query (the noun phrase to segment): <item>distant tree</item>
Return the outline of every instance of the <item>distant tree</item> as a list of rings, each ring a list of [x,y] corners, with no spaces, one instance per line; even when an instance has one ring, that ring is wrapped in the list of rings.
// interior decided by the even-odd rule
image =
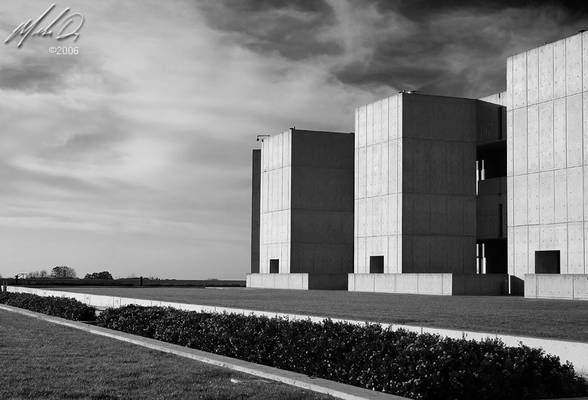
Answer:
[[[99,272],[88,274],[83,278],[85,279],[101,279],[112,280],[113,278],[111,274],[107,271],[101,271],[103,272]]]
[[[76,278],[76,273],[74,269],[67,266],[57,266],[52,269],[51,273],[51,277],[56,278],[63,278],[61,279],[68,278]]]
[[[48,275],[46,270],[42,270],[40,271],[36,271],[32,272],[24,273],[24,278],[29,279],[47,278]]]

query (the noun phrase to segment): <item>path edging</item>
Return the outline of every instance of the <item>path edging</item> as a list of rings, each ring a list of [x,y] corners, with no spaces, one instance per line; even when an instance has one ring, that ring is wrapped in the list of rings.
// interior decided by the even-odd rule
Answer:
[[[94,334],[130,343],[154,350],[165,352],[194,360],[282,383],[300,388],[346,400],[411,400],[405,397],[379,392],[320,378],[312,378],[303,374],[284,370],[202,351],[149,338],[78,322],[1,304],[0,309],[83,331]]]
[[[36,294],[42,296],[70,297],[89,305],[100,308],[116,308],[127,305],[170,307],[186,311],[190,311],[214,313],[234,313],[244,315],[264,316],[270,318],[278,317],[294,320],[308,320],[319,323],[327,319],[337,322],[344,322],[352,324],[361,325],[372,323],[377,323],[384,327],[389,327],[394,330],[402,329],[420,334],[428,333],[456,339],[463,339],[481,341],[489,338],[501,340],[507,346],[517,347],[521,344],[530,347],[543,349],[547,353],[558,356],[562,362],[570,361],[579,375],[588,378],[588,343],[568,340],[542,338],[504,334],[450,329],[377,322],[368,322],[358,320],[278,312],[195,304],[131,298],[116,296],[100,295],[40,288],[33,288],[18,286],[6,286],[9,292]]]

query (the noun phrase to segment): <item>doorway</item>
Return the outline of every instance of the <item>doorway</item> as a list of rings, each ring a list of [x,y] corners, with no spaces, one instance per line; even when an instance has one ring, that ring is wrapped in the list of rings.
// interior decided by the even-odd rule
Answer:
[[[370,273],[384,273],[384,256],[370,256]]]
[[[560,274],[560,250],[550,250],[548,251],[535,251],[535,274]]]
[[[279,259],[270,259],[270,273],[279,273]]]

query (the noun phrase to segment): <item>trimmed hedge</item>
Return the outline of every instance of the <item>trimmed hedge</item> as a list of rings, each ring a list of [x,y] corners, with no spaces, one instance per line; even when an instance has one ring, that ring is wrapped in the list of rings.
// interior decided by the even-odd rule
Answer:
[[[55,297],[47,297],[24,293],[0,292],[0,303],[29,310],[72,320],[85,321],[96,321],[96,309],[71,298]]]
[[[98,318],[98,324],[105,327],[223,355],[371,389],[419,399],[528,399],[583,395],[587,393],[586,383],[576,375],[571,364],[561,364],[559,358],[526,346],[508,347],[498,340],[474,341],[450,339],[428,334],[419,335],[402,330],[385,329],[378,325],[359,326],[327,320],[323,323],[231,314],[211,314],[182,311],[168,308],[127,306],[122,308],[105,310]]]

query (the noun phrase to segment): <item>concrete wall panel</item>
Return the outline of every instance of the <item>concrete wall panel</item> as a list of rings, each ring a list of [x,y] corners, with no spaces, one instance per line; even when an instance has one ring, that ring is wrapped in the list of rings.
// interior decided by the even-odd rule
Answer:
[[[529,273],[528,268],[528,227],[526,226],[514,227],[514,275],[520,278],[524,278],[524,274]]]
[[[566,93],[568,96],[582,92],[582,35],[573,35],[573,36],[566,38]]]
[[[584,271],[581,272],[584,274],[588,274],[588,223],[584,222]]]
[[[588,300],[588,275],[576,275],[574,278],[574,285],[573,300]],[[573,364],[577,367],[578,369],[577,364]]]
[[[555,225],[541,225],[540,228],[540,246],[538,250],[558,250],[557,246],[557,242],[555,234]]]
[[[567,228],[567,224],[554,224],[555,240],[555,250],[560,250],[560,266],[562,274],[567,274],[568,268],[568,238],[567,234],[568,232]]]
[[[387,265],[385,265],[385,273],[401,273],[401,267],[399,263],[398,254],[398,248],[399,250],[398,243],[399,235],[392,235],[388,237],[388,254]]]
[[[557,42],[553,43],[554,55],[554,98],[560,98],[566,95],[566,91],[566,49],[565,51],[566,43],[564,39]]]
[[[374,292],[385,293],[396,292],[396,279],[397,275],[391,274],[386,273],[381,276],[374,277]]]
[[[529,174],[527,184],[528,182],[528,197],[527,204],[528,210],[527,214],[528,220],[528,224],[540,224],[540,210],[539,189],[540,185],[539,174],[535,173],[536,174]]]
[[[508,225],[507,230],[507,257],[508,275],[515,275],[515,258],[514,256],[515,252],[514,231],[514,227]]]
[[[447,197],[440,195],[430,195],[430,230],[432,234],[441,234],[449,231],[450,229],[449,225],[453,223],[453,220],[450,221],[449,217],[448,206],[448,201]]]
[[[390,137],[390,131],[388,126],[389,122],[390,121],[388,116],[389,104],[390,103],[388,98],[386,98],[381,101],[382,105],[382,128],[381,126],[382,132],[381,131],[380,141],[383,142],[387,142],[389,137]]]
[[[360,237],[362,238],[357,238],[357,250],[356,248],[358,264],[356,264],[354,269],[355,273],[365,273],[369,272],[366,261],[366,238]]]
[[[388,142],[384,142],[379,145],[381,150],[381,159],[379,179],[378,194],[381,195],[385,195],[389,193],[389,146]]]
[[[388,118],[389,140],[393,140],[401,137],[401,132],[399,133],[398,125],[399,117],[398,111],[399,107],[399,99],[401,99],[399,95],[395,95],[388,98]]]
[[[514,116],[513,117],[514,111],[507,111],[507,121],[506,125],[507,133],[506,131],[507,139],[506,137],[507,151],[507,176],[514,176],[514,164],[513,166],[514,158],[514,149],[513,130],[513,126],[514,126],[513,122]]]
[[[583,222],[568,223],[568,257],[567,274],[580,274],[584,273],[584,231]]]
[[[565,169],[559,170],[554,170],[554,222],[558,223],[567,222],[568,203],[567,180],[567,174]]]
[[[513,101],[513,107],[514,109],[526,106],[527,104],[527,66],[526,53],[522,53],[512,57],[513,67],[512,83]]]
[[[387,197],[387,215],[388,219],[387,234],[392,235],[400,234],[401,233],[400,229],[401,217],[398,206],[398,202],[399,194],[392,194]]]
[[[373,105],[373,135],[372,144],[379,144],[382,140],[382,128],[381,124],[382,106],[382,101],[376,101]]]
[[[514,175],[527,174],[527,110],[524,108],[514,109],[513,120],[513,145],[514,155],[513,165]],[[565,138],[565,129],[564,131],[564,140]]]
[[[371,146],[374,142],[374,122],[373,113],[374,115],[373,109],[374,107],[373,102],[372,104],[368,104],[366,107],[366,146]]]
[[[527,141],[528,165],[527,163],[528,173],[538,172],[540,167],[539,144],[539,126],[538,105],[533,105],[528,107],[527,126]]]
[[[554,164],[555,168],[566,168],[567,163],[566,158],[567,145],[566,144],[566,98],[559,98],[554,101]]]
[[[588,166],[584,166],[583,169],[583,192],[588,186]],[[588,215],[588,195],[584,195],[583,204],[584,219],[586,222]]]
[[[514,177],[514,195],[513,199],[514,203],[514,225],[517,226],[523,225],[527,225],[528,221],[527,214],[527,196],[527,175],[519,175]]]
[[[506,78],[507,89],[506,93],[505,106],[509,112],[513,107],[513,89],[512,91],[513,83],[513,57],[508,57],[506,65]]]
[[[588,93],[583,93],[583,112],[582,110],[583,118],[583,164],[586,165],[588,164]]]
[[[583,164],[583,141],[582,122],[583,118],[582,93],[567,97],[566,106],[566,133],[567,155],[567,166],[570,167],[579,166]]]
[[[538,83],[539,79],[538,62],[538,49],[532,49],[527,52],[527,100],[529,105],[536,104],[538,101]]]
[[[553,91],[554,73],[553,69],[554,65],[553,60],[553,44],[549,44],[539,48],[538,62],[539,82],[538,86],[539,86],[538,100],[542,102],[553,99]]]
[[[355,195],[356,198],[365,198],[367,191],[367,180],[366,157],[366,151],[367,153],[366,147],[360,147],[357,152],[358,165],[358,169],[357,173],[358,177],[358,191]]]
[[[583,174],[582,167],[577,167],[573,168],[567,168],[567,221],[571,222],[574,221],[583,221]]]
[[[582,55],[583,75],[583,90],[584,92],[588,91],[588,32],[584,32],[583,34],[582,32]]]
[[[366,196],[370,197],[374,195],[374,184],[376,172],[379,168],[379,164],[375,161],[376,153],[376,148],[372,145],[368,145],[366,149]]]
[[[388,180],[388,193],[397,193],[401,191],[401,189],[398,185],[399,148],[398,143],[399,145],[399,140],[391,140],[388,144],[388,168],[386,173]]]
[[[539,166],[541,171],[546,171],[554,168],[554,149],[553,128],[554,124],[553,115],[553,102],[539,103],[539,110],[538,114],[539,118]]]
[[[536,290],[538,298],[550,298],[571,299],[573,296],[573,277],[552,276],[545,274],[538,274],[536,277]]]
[[[507,226],[514,226],[514,177],[507,177]]]
[[[359,119],[358,124],[358,129],[355,133],[357,137],[358,147],[366,147],[367,134],[366,130],[367,126],[367,106],[362,106],[357,109],[357,114]]]
[[[541,249],[540,238],[540,231],[541,229],[539,225],[530,225],[529,228],[528,244],[529,248],[529,268],[528,266],[529,271],[534,272],[535,270],[535,262],[534,251]]]

